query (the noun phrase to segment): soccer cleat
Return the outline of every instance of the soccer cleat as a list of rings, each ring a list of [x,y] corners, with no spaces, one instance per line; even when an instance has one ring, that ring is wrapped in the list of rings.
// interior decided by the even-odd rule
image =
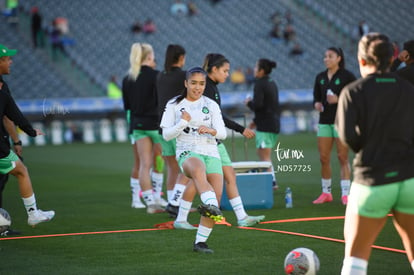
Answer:
[[[185,221],[179,221],[181,222],[174,221],[173,225],[175,229],[180,229],[191,230],[195,230],[198,228]]]
[[[329,202],[332,202],[333,200],[332,194],[330,193],[322,193],[317,199],[313,201],[313,204],[321,204]]]
[[[169,203],[168,204],[165,209],[169,214],[171,218],[176,218],[178,214],[179,208],[178,206],[175,206]]]
[[[165,212],[165,209],[160,206],[161,205],[155,204],[150,204],[152,205],[147,205],[147,213],[150,214],[161,213]]]
[[[343,195],[341,198],[341,200],[343,205],[347,205],[348,201],[348,196],[347,195]]]
[[[155,203],[165,208],[168,204],[168,202],[161,197],[159,198],[155,198]]]
[[[257,224],[265,218],[264,214],[259,216],[247,216],[247,217],[243,219],[238,221],[238,226],[245,227],[253,226],[253,225]]]
[[[3,237],[11,236],[16,235],[21,235],[21,232],[13,230],[14,229],[7,228],[9,229],[7,229],[4,231],[0,233],[0,236]]]
[[[146,206],[139,198],[138,200],[132,201],[131,207],[134,208],[141,209],[146,208]]]
[[[28,223],[29,225],[34,227],[36,225],[42,222],[46,222],[51,220],[55,216],[55,212],[53,210],[49,211],[43,211],[39,209],[31,212],[30,213],[28,217]]]
[[[201,203],[198,207],[198,211],[201,215],[209,218],[215,221],[216,222],[221,222],[223,218],[223,215],[221,211],[217,206],[212,205],[208,205]]]
[[[204,253],[207,254],[211,254],[215,252],[211,249],[207,247],[209,246],[204,242],[198,242],[200,243],[195,243],[193,247],[193,251],[196,252]]]

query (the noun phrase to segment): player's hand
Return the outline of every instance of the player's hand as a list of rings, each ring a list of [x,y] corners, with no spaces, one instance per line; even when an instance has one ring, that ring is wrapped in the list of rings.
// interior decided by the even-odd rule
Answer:
[[[338,101],[338,96],[335,94],[331,95],[327,95],[326,98],[327,96],[327,102],[330,104],[336,104]]]
[[[42,135],[46,135],[39,129],[35,129],[36,133],[36,136]]]
[[[180,111],[182,112],[181,118],[187,121],[190,121],[191,119],[191,115],[187,112],[184,110]]]
[[[253,121],[249,124],[248,128],[251,129],[255,129],[256,127],[255,121],[254,123]]]
[[[23,155],[22,154],[22,145],[15,145],[13,146],[14,148],[14,152],[19,156]]]
[[[315,102],[314,106],[315,110],[320,111],[318,112],[323,112],[324,110],[323,104],[320,102]]]
[[[243,136],[250,139],[251,138],[255,137],[255,132],[252,130],[248,128],[245,128],[245,129],[242,134],[243,134]]]
[[[210,134],[214,136],[217,132],[216,130],[205,126],[200,126],[198,129],[198,133],[201,134]]]

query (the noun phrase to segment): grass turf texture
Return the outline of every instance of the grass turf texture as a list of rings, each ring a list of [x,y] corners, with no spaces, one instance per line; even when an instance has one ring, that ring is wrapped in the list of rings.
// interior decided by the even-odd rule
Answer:
[[[219,225],[215,227],[208,241],[209,246],[216,252],[211,255],[196,254],[191,250],[196,231],[168,230],[83,235],[11,240],[0,240],[0,274],[283,274],[283,261],[289,250],[298,247],[307,247],[316,251],[321,263],[320,274],[339,274],[342,262],[344,245],[340,243],[286,234],[236,228],[237,222],[233,211],[222,211],[233,227]],[[75,144],[62,146],[24,147],[24,156],[31,175],[39,207],[46,210],[54,209],[57,215],[53,221],[39,225],[35,228],[29,227],[15,179],[11,177],[4,194],[4,207],[11,215],[13,229],[22,231],[24,236],[154,228],[154,224],[170,221],[165,213],[149,215],[143,210],[130,208],[129,174],[132,163],[131,145],[114,143],[89,145]],[[298,134],[290,136],[279,136],[280,148],[302,150],[303,158],[278,161],[274,153],[272,158],[275,166],[279,164],[299,164],[310,165],[311,172],[283,172],[277,174],[280,189],[274,192],[274,208],[267,210],[247,210],[250,215],[266,215],[266,221],[295,218],[343,216],[345,208],[340,201],[339,172],[335,153],[332,153],[334,202],[317,206],[311,203],[321,192],[319,171],[320,167],[315,134]],[[339,239],[343,239],[343,220],[318,221],[260,224],[255,227],[309,234]],[[374,249],[372,254],[369,267],[369,274],[410,274],[410,267],[404,254]],[[233,161],[245,161],[244,148],[247,148],[247,160],[257,160],[253,139],[246,142],[241,138],[234,140],[233,151],[230,138],[226,142],[229,153],[235,152]],[[403,248],[390,219],[375,244],[398,249]],[[284,208],[284,191],[287,186],[292,188],[294,208],[289,209]],[[189,222],[196,224],[199,220],[199,213],[190,213]],[[199,202],[198,197],[193,205]]]

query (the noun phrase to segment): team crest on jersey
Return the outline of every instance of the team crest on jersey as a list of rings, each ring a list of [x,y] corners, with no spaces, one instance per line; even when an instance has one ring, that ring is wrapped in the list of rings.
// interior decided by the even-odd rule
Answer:
[[[209,113],[209,109],[208,108],[204,106],[202,109],[202,113],[207,114]]]
[[[340,85],[340,83],[341,83],[339,78],[335,80],[335,85]]]
[[[325,80],[323,79],[321,79],[320,82],[321,85],[324,85],[325,84]]]

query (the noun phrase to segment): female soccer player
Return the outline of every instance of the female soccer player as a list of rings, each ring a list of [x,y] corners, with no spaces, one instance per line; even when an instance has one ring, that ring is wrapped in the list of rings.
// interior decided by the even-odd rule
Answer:
[[[369,33],[361,38],[358,47],[358,58],[360,71],[362,78],[344,88],[339,99],[336,123],[340,139],[356,153],[353,163],[354,176],[347,205],[344,225],[345,247],[345,255],[341,275],[367,275],[367,266],[373,244],[388,219],[387,215],[391,212],[393,216],[394,225],[402,240],[409,261],[414,272],[414,202],[413,198],[414,190],[414,126],[413,122],[414,112],[414,86],[396,74],[389,73],[393,52],[392,45],[387,36],[377,33]]]
[[[272,162],[271,157],[272,148],[275,146],[277,140],[277,136],[280,130],[280,114],[278,88],[277,88],[276,84],[269,76],[273,68],[276,68],[276,62],[266,59],[259,59],[255,67],[255,73],[256,81],[254,89],[253,99],[246,102],[247,106],[255,113],[254,122],[252,126],[256,126],[256,146],[258,155],[260,160]],[[272,173],[275,185],[276,185],[274,174],[273,164],[268,170]]]
[[[151,181],[151,168],[153,164],[153,154],[155,145],[160,143],[161,138],[158,131],[159,120],[156,90],[156,79],[158,72],[154,69],[155,65],[153,47],[149,44],[134,43],[131,48],[130,57],[130,68],[128,74],[123,80],[122,87],[125,110],[130,110],[130,130],[136,143],[136,146],[139,158],[139,183],[142,190],[142,195],[147,206],[147,213],[151,214],[165,211],[159,201],[154,198]]]
[[[157,81],[158,109],[160,117],[162,116],[167,102],[174,97],[180,95],[185,89],[184,83],[186,78],[186,73],[182,69],[185,64],[186,51],[181,45],[175,44],[169,44],[167,48],[165,57],[164,70],[158,74]],[[167,193],[168,203],[166,210],[171,216],[175,218],[178,212],[178,207],[188,179],[180,173],[177,161],[175,157],[176,152],[175,139],[169,141],[161,140],[162,148],[162,153],[167,165]]]
[[[183,94],[169,101],[167,105],[161,121],[161,125],[163,136],[167,141],[176,138],[176,154],[180,168],[187,177],[191,178],[201,198],[202,203],[198,209],[202,215],[198,229],[194,245],[193,250],[197,252],[208,253],[213,253],[213,250],[209,249],[206,242],[212,230],[215,221],[219,221],[223,218],[219,206],[218,199],[221,195],[223,188],[223,180],[220,156],[218,151],[216,139],[224,139],[226,136],[226,132],[220,109],[217,103],[203,95],[206,83],[206,73],[202,68],[196,67],[188,70],[185,83],[186,89]]]
[[[333,145],[336,144],[338,158],[340,163],[341,179],[340,183],[342,191],[341,201],[346,206],[350,183],[350,167],[348,159],[348,151],[346,147],[342,145],[338,138],[338,135],[334,127],[338,97],[343,87],[356,79],[352,73],[345,69],[345,60],[343,52],[340,48],[331,47],[326,50],[324,58],[324,62],[327,69],[316,76],[313,93],[314,99],[314,107],[320,114],[318,129],[318,148],[320,156],[322,183],[322,194],[312,203],[316,204],[320,204],[333,201],[331,190],[331,172],[330,157]]]
[[[264,216],[251,216],[247,215],[237,188],[235,171],[233,169],[231,160],[224,145],[218,138],[218,148],[220,155],[222,167],[226,184],[226,190],[228,198],[237,218],[239,226],[251,226],[258,223],[266,217]],[[230,64],[227,58],[220,54],[211,53],[206,56],[203,67],[207,74],[206,87],[204,93],[204,95],[215,101],[220,107],[221,101],[219,92],[217,87],[218,83],[224,83],[229,75]],[[195,193],[193,184],[190,182],[186,188],[181,201],[178,216],[174,223],[174,227],[178,229],[194,229],[187,221],[187,219]],[[223,116],[225,126],[242,134],[248,138],[252,138],[256,135],[252,130],[244,127],[227,117]],[[222,199],[220,195],[219,200]]]

